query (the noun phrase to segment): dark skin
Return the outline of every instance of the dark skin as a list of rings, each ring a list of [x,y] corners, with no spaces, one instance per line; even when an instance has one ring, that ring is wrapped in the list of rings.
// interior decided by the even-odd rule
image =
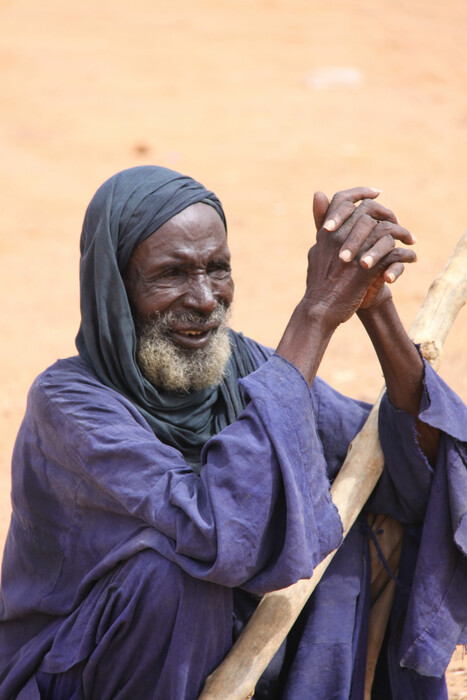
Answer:
[[[124,282],[133,312],[137,320],[144,322],[156,315],[171,311],[175,314],[194,312],[206,317],[220,304],[227,308],[232,304],[234,286],[231,274],[230,257],[224,225],[214,208],[201,202],[189,207],[170,219],[151,235],[135,248],[123,276]],[[188,351],[206,346],[217,323],[207,324],[181,321],[176,323],[170,337],[175,344]]]
[[[416,254],[408,248],[396,247],[396,240],[411,246],[415,241],[414,237],[400,225],[392,212],[374,201],[380,192],[367,188],[353,188],[336,194],[330,202],[322,192],[315,193],[313,206],[317,233],[316,243],[309,251],[305,294],[295,309],[276,351],[294,365],[311,385],[330,339],[336,328],[357,312],[373,344],[384,372],[389,399],[395,407],[417,416],[423,389],[423,363],[401,324],[388,287],[403,273],[404,264],[416,261]],[[208,205],[199,203],[187,208],[169,220],[135,249],[123,276],[129,299],[136,319],[144,321],[155,315],[171,311],[177,315],[193,311],[205,317],[219,305],[230,306],[233,296],[233,283],[230,271],[230,257],[224,227],[216,211]],[[170,336],[173,342],[188,352],[206,346],[216,323],[176,321]],[[420,446],[431,463],[435,462],[439,441],[439,432],[416,419]]]
[[[356,313],[362,322],[374,346],[385,377],[388,396],[394,407],[415,416],[420,447],[430,462],[435,463],[439,444],[439,431],[417,419],[423,388],[423,362],[403,327],[396,310],[387,283],[392,284],[403,272],[404,264],[416,261],[416,254],[409,249],[396,247],[396,240],[411,245],[416,240],[407,230],[400,226],[394,214],[374,201],[380,192],[367,188],[353,188],[336,194],[330,202],[322,192],[314,193],[314,214],[317,231],[317,243],[309,250],[307,281],[305,294],[293,313],[276,351],[295,365],[311,385],[330,339],[337,327]]]

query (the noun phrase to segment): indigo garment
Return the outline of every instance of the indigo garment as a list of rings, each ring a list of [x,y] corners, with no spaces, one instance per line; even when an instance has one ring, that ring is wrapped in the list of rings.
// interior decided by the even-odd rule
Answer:
[[[40,698],[38,685],[67,683],[82,663],[81,692],[85,698],[101,698],[100,673],[112,653],[116,697],[131,700],[140,681],[126,659],[143,646],[156,655],[149,662],[146,651],[139,667],[145,686],[136,693],[139,697],[195,700],[204,679],[232,642],[234,607],[232,589],[239,588],[255,597],[311,575],[318,562],[342,540],[341,524],[329,495],[329,484],[339,470],[349,444],[365,420],[370,407],[340,395],[317,378],[311,391],[299,372],[285,360],[245,339],[252,357],[270,357],[240,382],[247,405],[235,421],[208,440],[201,453],[202,469],[198,476],[188,465],[179,450],[160,441],[133,402],[101,381],[82,357],[58,361],[34,382],[13,456],[12,520],[4,555],[0,612],[0,698]],[[385,667],[377,670],[377,679],[386,678],[391,700],[445,699],[442,674],[456,643],[463,641],[467,579],[465,547],[467,409],[427,365],[421,418],[444,431],[437,467],[432,470],[418,448],[411,417],[393,409],[385,397],[380,412],[380,432],[387,466],[368,506],[399,518],[407,528],[400,575],[404,583],[396,598],[384,655]],[[288,639],[280,679],[283,700],[310,698],[355,700],[361,687],[367,603],[367,562],[364,537],[356,524]],[[195,648],[179,630],[205,630],[207,622],[216,644]],[[339,673],[323,674],[324,668],[339,669]]]

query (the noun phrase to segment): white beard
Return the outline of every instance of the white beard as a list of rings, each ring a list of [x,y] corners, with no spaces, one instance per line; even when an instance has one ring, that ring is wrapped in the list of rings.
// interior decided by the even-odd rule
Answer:
[[[179,315],[169,312],[137,326],[137,361],[143,375],[155,386],[169,391],[180,392],[196,391],[220,384],[225,374],[226,366],[231,353],[230,341],[227,323],[228,319],[228,311],[221,305],[206,317],[196,313],[188,313]],[[213,333],[208,344],[204,348],[188,350],[181,348],[173,342],[167,335],[174,321],[182,322],[205,323],[221,322],[219,326]]]

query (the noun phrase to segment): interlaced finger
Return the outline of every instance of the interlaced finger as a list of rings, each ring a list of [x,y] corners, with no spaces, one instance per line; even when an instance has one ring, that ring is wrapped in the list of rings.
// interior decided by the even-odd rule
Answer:
[[[417,258],[415,251],[403,248],[395,248],[396,237],[393,232],[405,237],[404,232],[397,232],[393,230],[397,227],[386,222],[382,222],[377,224],[369,241],[370,245],[363,253],[360,257],[359,262],[362,267],[368,269],[373,267],[386,258],[391,251],[395,251],[397,255],[397,259],[401,261],[411,262],[415,262]]]
[[[400,262],[393,263],[384,271],[383,276],[384,281],[390,284],[394,283],[402,274],[404,270],[404,263]]]
[[[413,249],[403,248],[396,247],[391,250],[370,265],[364,263],[362,258],[359,265],[365,269],[371,269],[375,271],[380,270],[382,273],[388,271],[394,263],[413,263],[417,261],[417,255]],[[368,255],[375,258],[379,256],[379,253],[374,253],[372,248],[364,256],[365,259]]]
[[[367,269],[371,268],[392,251],[395,247],[395,240],[389,233],[380,238],[366,251],[362,255],[359,260],[361,266]]]
[[[385,221],[399,225],[398,219],[392,211],[377,202],[365,198],[358,207],[347,200],[341,203],[335,213],[334,224],[338,220],[342,222],[339,228],[333,232],[342,238],[342,240],[346,239],[349,233],[359,218],[370,217],[376,221]],[[325,231],[328,230],[327,225],[328,220],[328,218],[323,226]]]
[[[367,199],[371,200],[377,197],[382,192],[374,188],[362,187],[358,187],[338,192],[334,195],[329,206],[323,227],[329,231],[335,231],[354,213],[356,203]]]
[[[408,245],[413,244],[416,240],[414,236],[405,228],[397,224],[394,224],[388,221],[377,221],[368,214],[365,214],[357,219],[341,248],[339,252],[339,256],[344,262],[348,262],[354,259],[360,253],[369,249],[379,238],[390,236],[393,242],[391,247],[393,248],[395,244],[396,239]]]

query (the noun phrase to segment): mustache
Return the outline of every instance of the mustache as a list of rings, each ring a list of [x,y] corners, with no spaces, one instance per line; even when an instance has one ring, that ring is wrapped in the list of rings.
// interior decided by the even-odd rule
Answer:
[[[223,325],[228,320],[229,310],[225,305],[220,305],[208,314],[194,311],[190,312],[180,312],[168,311],[161,314],[157,313],[151,315],[143,322],[138,322],[137,326],[140,330],[152,326],[162,333],[167,333],[173,330],[174,326],[178,324],[193,324],[201,328],[211,326],[214,324]]]

